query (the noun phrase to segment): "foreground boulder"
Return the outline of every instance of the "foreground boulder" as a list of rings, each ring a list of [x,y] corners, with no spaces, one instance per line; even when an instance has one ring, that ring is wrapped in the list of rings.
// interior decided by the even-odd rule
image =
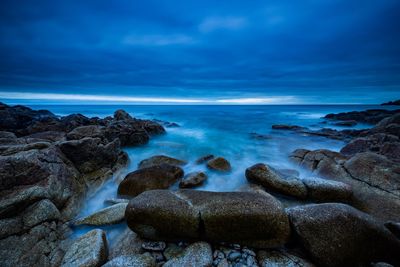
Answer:
[[[166,262],[163,266],[168,267],[184,266],[191,267],[206,267],[211,266],[213,261],[212,248],[208,243],[204,242],[198,242],[192,244],[185,249],[179,256],[173,258]]]
[[[143,168],[130,173],[129,173],[119,185],[118,190],[118,195],[131,196],[136,196],[141,193],[148,190],[159,189],[166,189],[183,177],[184,172],[180,167],[167,164],[162,164],[160,165],[152,166],[147,168]]]
[[[87,266],[100,266],[104,264],[107,260],[108,254],[108,247],[105,232],[99,229],[95,229],[78,238],[71,246],[66,252],[61,267]]]
[[[229,162],[225,158],[219,157],[211,159],[207,163],[207,167],[210,169],[223,172],[227,172],[231,170],[231,166]]]
[[[396,265],[400,263],[400,240],[395,237],[392,233],[381,224],[376,221],[370,216],[348,205],[333,203],[327,204],[315,204],[296,207],[287,209],[289,216],[292,228],[299,242],[312,257],[315,262],[321,266],[366,266],[372,262],[384,261]]]
[[[264,164],[260,163],[253,166],[247,169],[245,173],[247,180],[252,183],[258,184],[273,192],[282,193],[282,194],[299,198],[304,199],[307,197],[307,188],[300,179],[293,177],[288,177],[284,178],[278,174],[275,170]]]
[[[147,254],[134,254],[130,255],[120,256],[113,259],[102,266],[103,267],[157,267],[156,263],[154,259],[151,255]]]
[[[80,225],[93,225],[97,226],[106,225],[110,225],[119,223],[123,221],[126,207],[129,204],[125,203],[119,203],[103,209],[92,214],[88,216],[78,219],[74,221],[73,225],[77,226]]]
[[[288,219],[280,202],[270,195],[263,195],[246,192],[210,192],[185,189],[177,191],[161,190],[146,191],[130,201],[125,216],[129,227],[141,236],[148,239],[177,241],[182,240],[197,240],[201,239],[210,241],[240,243],[260,247],[272,247],[279,246],[285,243],[289,235]]]
[[[185,165],[186,163],[185,161],[173,158],[168,156],[162,155],[157,155],[141,161],[138,166],[139,169],[146,168],[157,165],[166,164],[172,165],[179,166]]]

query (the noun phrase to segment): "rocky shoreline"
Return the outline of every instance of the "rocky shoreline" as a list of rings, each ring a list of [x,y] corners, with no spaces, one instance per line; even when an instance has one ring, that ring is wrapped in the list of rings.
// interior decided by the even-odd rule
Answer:
[[[345,126],[352,126],[359,122],[373,124],[372,128],[363,130],[336,130],[328,129],[316,131],[293,125],[274,125],[274,131],[289,130],[299,134],[317,135],[347,141],[340,152],[298,149],[289,156],[294,164],[310,173],[310,177],[301,177],[296,170],[276,169],[261,163],[250,166],[245,173],[248,183],[238,192],[208,192],[190,189],[202,184],[207,178],[206,173],[198,172],[185,174],[182,168],[188,162],[163,155],[154,156],[140,162],[138,169],[126,175],[118,187],[119,199],[108,199],[109,206],[86,217],[75,219],[84,200],[113,175],[118,175],[130,159],[120,147],[141,145],[149,141],[152,136],[165,133],[164,127],[178,127],[161,121],[138,120],[122,110],[115,111],[113,118],[88,118],[79,114],[59,117],[46,110],[36,111],[23,106],[11,106],[0,104],[0,266],[236,266],[400,266],[400,127],[400,111],[375,110],[326,115],[327,121]],[[126,222],[128,227],[111,246],[103,229],[95,229],[75,239],[69,238],[73,228],[82,225],[99,226],[120,224]],[[227,175],[233,167],[226,158],[206,154],[193,164],[204,164],[211,171]],[[173,184],[179,184],[180,190],[169,190]]]

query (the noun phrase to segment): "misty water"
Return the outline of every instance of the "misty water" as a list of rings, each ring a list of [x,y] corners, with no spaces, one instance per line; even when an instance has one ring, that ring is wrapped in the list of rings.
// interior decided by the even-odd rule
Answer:
[[[177,123],[181,127],[166,128],[167,134],[153,137],[148,144],[137,147],[124,147],[130,158],[129,166],[120,174],[106,181],[102,187],[87,199],[78,217],[88,215],[106,206],[104,200],[110,198],[116,198],[118,184],[125,174],[136,169],[139,162],[149,157],[162,154],[184,160],[189,163],[183,167],[185,174],[194,171],[203,171],[207,173],[208,178],[205,184],[195,189],[213,191],[233,191],[237,190],[246,183],[245,169],[256,163],[262,162],[277,168],[291,168],[299,170],[302,178],[311,175],[289,162],[288,155],[297,148],[316,149],[323,148],[338,151],[344,145],[342,141],[313,136],[308,136],[288,131],[271,130],[271,125],[276,124],[290,124],[304,126],[313,129],[319,129],[325,127],[343,129],[325,121],[322,117],[329,113],[380,108],[376,106],[275,106],[149,106],[73,105],[30,105],[36,109],[48,109],[61,116],[78,113],[91,117],[104,117],[112,115],[115,110],[124,109],[136,118],[145,119],[155,119]],[[208,170],[205,165],[198,165],[194,163],[196,159],[207,154],[211,154],[224,157],[229,160],[232,166],[232,171],[226,175]],[[99,227],[107,230],[108,239],[112,243],[118,233],[126,226],[122,225]],[[75,234],[79,235],[91,229],[91,227],[76,228]],[[355,128],[367,128],[371,126],[359,124]],[[261,134],[264,138],[255,138],[254,133]]]

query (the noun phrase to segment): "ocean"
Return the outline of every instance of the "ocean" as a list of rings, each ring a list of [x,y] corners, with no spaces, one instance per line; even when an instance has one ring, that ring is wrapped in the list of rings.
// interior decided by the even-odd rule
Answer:
[[[294,166],[288,159],[289,154],[297,148],[316,149],[324,148],[338,152],[344,144],[342,141],[329,139],[322,137],[302,135],[294,132],[270,129],[273,124],[292,124],[317,129],[328,127],[338,129],[350,128],[335,126],[322,118],[327,114],[333,113],[380,108],[382,106],[350,105],[301,105],[225,106],[145,105],[29,105],[35,109],[47,109],[60,116],[78,113],[91,117],[102,117],[111,116],[116,109],[123,109],[134,117],[142,119],[156,119],[176,123],[181,127],[166,128],[167,134],[153,137],[148,144],[137,147],[128,147],[123,149],[129,154],[130,163],[125,173],[135,170],[140,161],[149,157],[162,154],[185,160],[189,163],[183,167],[185,174],[194,171],[205,171],[208,176],[206,183],[196,189],[212,191],[233,191],[237,190],[246,183],[245,169],[257,163],[265,163],[277,168],[293,168],[301,171],[301,178],[312,175]],[[104,207],[104,199],[117,197],[117,189],[121,176],[117,176],[109,180],[96,192],[88,198],[79,216],[86,216]],[[232,166],[232,171],[227,174],[218,173],[207,170],[205,165],[198,165],[194,163],[196,159],[207,154],[221,156],[229,160]],[[110,243],[121,230],[121,226],[106,227]],[[76,230],[77,234],[88,231],[91,227],[84,227]],[[370,125],[359,124],[353,128],[361,129],[371,127]],[[262,134],[262,139],[254,136]]]

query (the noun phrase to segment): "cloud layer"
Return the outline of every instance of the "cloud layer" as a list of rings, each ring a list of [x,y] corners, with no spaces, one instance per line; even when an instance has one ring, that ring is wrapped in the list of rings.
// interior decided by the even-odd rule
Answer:
[[[287,96],[279,100],[291,102],[291,96],[302,102],[325,103],[344,102],[375,103],[392,99],[400,93],[400,40],[398,15],[400,11],[400,2],[396,0],[366,1],[333,0],[323,1],[308,0],[304,1],[210,1],[132,1],[124,0],[111,2],[106,0],[78,1],[23,0],[19,1],[5,0],[0,2],[0,92],[18,92],[93,95],[113,95],[145,98],[208,99],[212,100],[237,99],[241,101]]]

